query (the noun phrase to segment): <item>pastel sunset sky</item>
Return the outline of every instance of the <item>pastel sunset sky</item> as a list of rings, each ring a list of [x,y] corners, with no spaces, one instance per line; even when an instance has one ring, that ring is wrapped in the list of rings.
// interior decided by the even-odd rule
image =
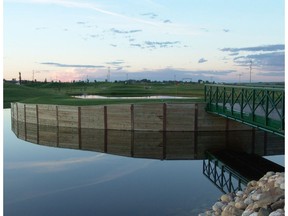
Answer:
[[[220,82],[248,82],[251,68],[253,82],[266,81],[284,81],[285,62],[284,0],[144,0],[3,0],[3,40],[4,52],[3,57],[4,71],[3,78],[8,79],[17,78],[20,71],[23,79],[29,80],[36,79],[40,81],[55,81],[92,80],[102,81],[106,79],[110,70],[110,81],[132,79],[171,80],[191,80],[195,81],[199,79]]]

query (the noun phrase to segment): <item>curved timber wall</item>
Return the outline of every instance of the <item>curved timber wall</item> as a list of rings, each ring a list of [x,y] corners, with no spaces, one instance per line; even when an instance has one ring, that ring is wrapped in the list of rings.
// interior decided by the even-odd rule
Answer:
[[[61,127],[84,128],[115,130],[144,131],[222,131],[245,130],[252,130],[252,128],[243,124],[211,114],[206,113],[205,109],[206,103],[172,104],[161,103],[157,104],[128,104],[114,105],[82,106],[49,105],[41,104],[33,104],[11,103],[11,118],[17,121],[26,124],[35,124],[39,126],[52,126]]]

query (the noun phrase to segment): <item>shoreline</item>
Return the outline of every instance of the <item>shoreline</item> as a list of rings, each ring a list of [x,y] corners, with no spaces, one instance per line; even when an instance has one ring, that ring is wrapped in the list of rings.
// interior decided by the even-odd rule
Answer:
[[[219,199],[212,207],[212,208],[203,213],[198,214],[198,216],[216,216],[218,215],[225,216],[284,216],[285,214],[284,205],[285,207],[285,172],[274,172],[270,171],[257,181],[253,180],[248,183],[246,188],[242,190],[235,193],[223,194]]]

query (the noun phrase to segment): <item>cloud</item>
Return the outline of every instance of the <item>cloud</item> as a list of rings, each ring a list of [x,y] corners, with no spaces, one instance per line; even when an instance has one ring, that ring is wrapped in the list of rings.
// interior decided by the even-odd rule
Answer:
[[[270,51],[276,51],[285,50],[285,45],[283,44],[278,44],[274,45],[267,45],[251,47],[235,48],[224,48],[220,49],[221,51],[226,52],[233,52],[246,51],[250,52],[265,51],[265,52]]]
[[[54,66],[59,67],[64,67],[79,68],[105,68],[105,66],[99,65],[86,65],[70,64],[66,64],[51,62],[43,62],[39,64],[41,64]]]
[[[252,60],[252,65],[255,69],[255,67],[263,71],[283,71],[284,73],[285,67],[285,52],[273,52],[271,53],[264,53],[249,55],[245,56],[241,56],[234,58],[234,61],[237,65],[242,66],[249,66],[251,63]]]
[[[145,44],[147,48],[161,48],[172,47],[177,44],[180,44],[180,41],[166,41],[162,42],[150,41],[145,41],[144,44]]]
[[[113,65],[118,65],[126,63],[122,60],[115,60],[117,61],[106,62],[106,64]]]
[[[138,47],[143,48],[141,44],[137,43],[131,43],[130,46],[134,47]]]
[[[114,32],[112,33],[124,34],[135,33],[143,31],[139,29],[127,30],[129,31],[114,29],[116,28],[111,28],[110,31]]]
[[[203,63],[209,61],[203,58],[202,58],[198,60],[198,63]]]
[[[162,22],[164,23],[172,23],[172,21],[168,19],[167,19]]]
[[[80,25],[85,25],[86,23],[87,22],[78,21],[80,22],[75,22]]]
[[[44,30],[48,28],[46,27],[36,27],[35,30],[39,31],[40,30]]]
[[[148,13],[144,13],[139,15],[146,16],[147,16],[151,19],[155,19],[158,15],[154,13],[150,12]]]

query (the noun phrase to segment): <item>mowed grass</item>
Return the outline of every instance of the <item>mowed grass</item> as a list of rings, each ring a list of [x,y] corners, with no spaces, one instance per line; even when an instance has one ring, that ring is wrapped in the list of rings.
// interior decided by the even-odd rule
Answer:
[[[171,83],[136,83],[132,84],[118,83],[32,83],[23,85],[19,85],[8,83],[4,83],[4,108],[10,108],[11,102],[18,102],[38,104],[80,105],[93,105],[108,104],[131,103],[157,103],[162,102],[171,103],[175,102],[179,103],[196,101],[193,99],[77,99],[70,96],[75,95],[84,95],[82,94],[91,95],[116,96],[149,96],[156,95],[181,96],[198,97],[197,101],[203,100],[204,90],[204,84],[181,83],[177,84]]]

